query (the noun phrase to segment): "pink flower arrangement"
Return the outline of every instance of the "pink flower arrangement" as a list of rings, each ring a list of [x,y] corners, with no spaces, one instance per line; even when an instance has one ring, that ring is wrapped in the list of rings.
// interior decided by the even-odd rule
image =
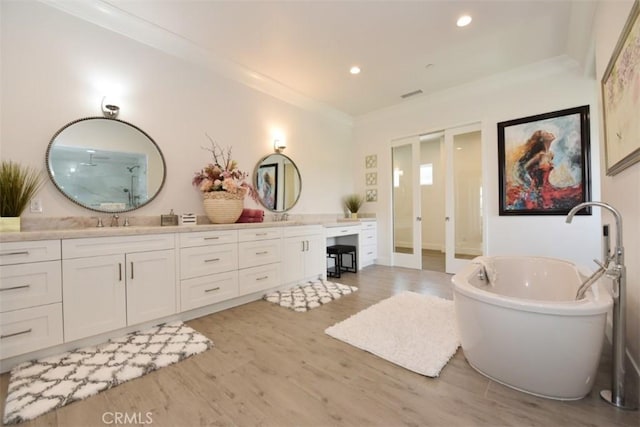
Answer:
[[[230,146],[225,151],[220,147],[207,135],[211,143],[211,148],[204,148],[212,153],[213,162],[208,164],[201,170],[196,172],[192,182],[193,186],[197,188],[203,193],[219,191],[225,191],[232,194],[240,194],[244,195],[248,193],[253,200],[258,201],[258,195],[256,190],[251,184],[247,182],[249,175],[239,170],[237,162],[231,159],[232,150]]]

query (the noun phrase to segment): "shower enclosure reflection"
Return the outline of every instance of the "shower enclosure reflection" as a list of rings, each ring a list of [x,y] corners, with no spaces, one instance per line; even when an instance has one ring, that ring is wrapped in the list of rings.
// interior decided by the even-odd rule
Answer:
[[[90,207],[114,210],[123,210],[136,208],[148,200],[147,181],[147,156],[142,153],[128,153],[87,148],[70,147],[60,146],[52,154],[50,160],[55,171],[55,178],[58,186],[65,191],[68,196],[76,200],[81,200]]]

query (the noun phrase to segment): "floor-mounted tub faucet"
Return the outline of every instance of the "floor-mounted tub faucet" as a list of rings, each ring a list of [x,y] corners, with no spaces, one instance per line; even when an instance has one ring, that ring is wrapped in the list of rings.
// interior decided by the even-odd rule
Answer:
[[[611,390],[602,390],[599,395],[609,403],[619,408],[633,410],[637,409],[637,403],[625,400],[625,369],[624,365],[625,359],[626,319],[625,317],[626,303],[626,268],[624,262],[624,249],[622,241],[622,217],[619,211],[607,203],[601,202],[584,202],[571,209],[566,218],[566,223],[571,223],[574,216],[577,212],[588,206],[598,206],[608,210],[613,214],[616,224],[616,244],[612,258],[614,265],[606,270],[606,275],[614,280],[613,294],[613,328],[612,351],[613,355],[612,380]],[[604,264],[607,265],[607,259]]]

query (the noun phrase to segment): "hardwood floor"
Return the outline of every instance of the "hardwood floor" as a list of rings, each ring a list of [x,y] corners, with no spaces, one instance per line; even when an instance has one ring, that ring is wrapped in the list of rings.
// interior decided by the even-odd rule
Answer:
[[[20,426],[93,426],[116,425],[113,413],[123,413],[154,426],[196,426],[200,425],[251,426],[584,426],[640,426],[640,413],[617,410],[599,399],[596,391],[607,387],[609,367],[605,357],[593,393],[580,401],[562,402],[539,398],[515,391],[489,380],[466,364],[461,348],[436,380],[411,372],[324,334],[324,329],[381,300],[404,290],[409,290],[452,298],[450,276],[441,273],[376,266],[371,266],[356,274],[345,273],[337,282],[358,286],[360,291],[305,313],[297,313],[263,301],[258,301],[188,322],[188,324],[214,341],[214,348],[184,361],[44,415]],[[0,376],[0,398],[5,399],[9,375]]]

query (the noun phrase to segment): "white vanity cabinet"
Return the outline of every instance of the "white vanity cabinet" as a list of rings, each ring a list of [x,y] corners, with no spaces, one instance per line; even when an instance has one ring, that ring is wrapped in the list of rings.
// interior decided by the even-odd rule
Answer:
[[[0,360],[43,348],[63,343],[61,275],[60,270],[60,240],[44,240],[40,241],[13,242],[0,244]]]
[[[377,257],[377,223],[374,221],[363,221],[360,235],[359,268],[374,264]]]
[[[245,295],[279,286],[280,280],[282,233],[282,229],[278,227],[269,228],[249,229],[239,230],[239,289],[240,295]]]
[[[73,239],[62,240],[62,263],[64,314],[64,340],[68,342],[151,320],[176,313],[175,256],[175,238],[173,234],[126,236]]]
[[[180,233],[178,237],[180,256],[180,311],[190,310],[224,301],[238,296],[238,230],[221,230],[213,231]]]
[[[282,280],[283,284],[290,284],[319,278],[326,275],[325,264],[326,243],[323,226],[318,225],[312,225],[308,226],[295,226],[284,228],[283,253],[283,257],[282,266],[283,276]]]

